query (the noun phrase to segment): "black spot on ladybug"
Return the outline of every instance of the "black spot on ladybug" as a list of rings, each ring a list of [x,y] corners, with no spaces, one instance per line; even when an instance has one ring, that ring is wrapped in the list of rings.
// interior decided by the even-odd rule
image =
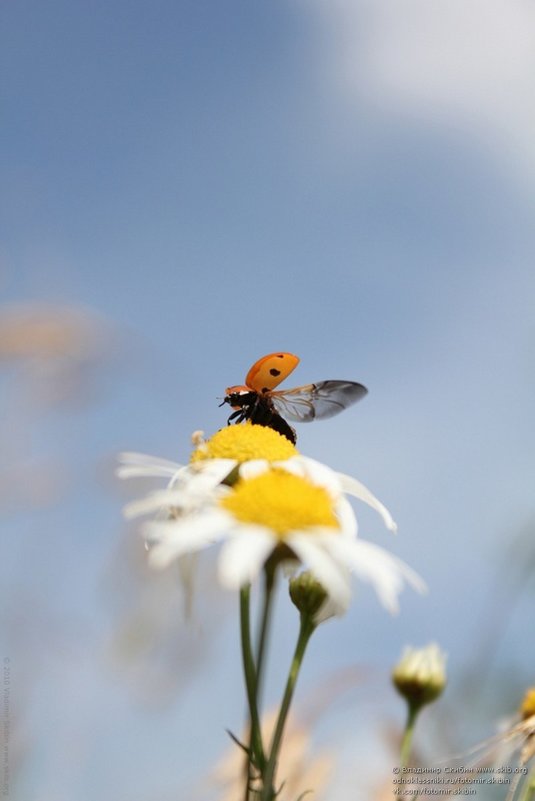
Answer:
[[[280,358],[284,358],[284,354],[278,354],[277,357]]]
[[[269,388],[265,387],[263,388],[262,389],[262,393],[264,393],[269,392]]]
[[[269,371],[272,376],[276,377],[280,375],[281,371],[276,369],[277,368],[273,368]]]

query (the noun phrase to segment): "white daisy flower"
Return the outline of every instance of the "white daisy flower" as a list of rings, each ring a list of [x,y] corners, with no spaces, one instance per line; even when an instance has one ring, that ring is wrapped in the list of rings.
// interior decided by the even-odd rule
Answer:
[[[328,597],[321,618],[345,612],[350,602],[351,573],[373,585],[383,605],[391,612],[398,611],[398,596],[405,582],[422,592],[424,583],[407,565],[381,548],[357,538],[357,520],[344,493],[355,496],[376,510],[391,531],[397,529],[388,510],[357,480],[335,472],[320,463],[302,456],[288,440],[267,427],[246,424],[223,429],[196,448],[188,466],[134,454],[123,455],[119,476],[158,476],[170,478],[167,487],[127,506],[125,512],[130,517],[160,511],[159,517],[146,525],[144,531],[152,565],[160,568],[219,541],[224,541],[219,558],[219,577],[224,586],[235,590],[255,580],[270,557],[307,566],[325,588]]]
[[[393,532],[397,532],[397,526],[388,510],[361,482],[349,476],[334,471],[319,462],[301,455],[293,444],[285,437],[267,427],[247,423],[221,429],[207,441],[202,440],[201,432],[195,432],[194,441],[197,446],[188,465],[183,465],[167,460],[132,452],[121,454],[119,458],[121,464],[117,471],[119,478],[144,477],[168,478],[167,489],[155,492],[126,506],[124,512],[127,517],[153,513],[165,508],[183,511],[199,506],[207,498],[215,493],[221,493],[223,482],[230,483],[239,477],[251,477],[273,467],[281,466],[288,471],[324,485],[336,496],[346,494],[361,500],[378,512],[387,528]]]

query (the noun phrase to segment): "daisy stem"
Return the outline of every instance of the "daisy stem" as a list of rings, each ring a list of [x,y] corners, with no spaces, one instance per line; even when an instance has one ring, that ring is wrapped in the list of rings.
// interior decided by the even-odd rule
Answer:
[[[260,706],[260,698],[262,678],[264,670],[264,658],[271,613],[276,567],[276,563],[272,564],[268,561],[265,566],[264,573],[265,582],[263,604],[256,655],[256,659],[253,665],[255,672],[255,680],[253,684],[254,700],[258,722],[258,732],[261,739]],[[251,722],[249,734],[249,756],[247,768],[245,795],[244,801],[248,801],[251,783],[253,776],[251,755],[255,756],[254,763],[262,771],[265,764],[265,754],[260,754],[255,750],[254,735],[255,729],[251,715]]]
[[[413,734],[417,717],[421,707],[418,705],[408,704],[408,711],[407,720],[403,736],[400,753],[400,767],[405,767],[407,766],[411,750]]]
[[[264,658],[269,629],[272,607],[273,593],[275,581],[276,565],[273,565],[268,561],[265,566],[264,575],[265,580],[264,595],[264,599],[257,651],[256,666],[256,695],[257,705],[260,705],[260,698],[261,686],[264,669]]]
[[[263,784],[261,801],[273,801],[275,794],[273,784],[279,751],[286,721],[300,669],[308,642],[316,626],[311,616],[302,613],[299,634],[287,681],[283,698],[271,744],[269,758],[262,776]]]
[[[250,585],[245,585],[240,592],[240,613],[241,635],[242,658],[249,710],[250,724],[250,748],[248,773],[249,775],[251,762],[255,762],[261,770],[265,762],[257,703],[257,676],[252,651],[250,625]]]
[[[400,754],[400,765],[399,767],[401,775],[403,776],[403,769],[407,766],[411,751],[412,741],[416,720],[421,707],[420,705],[416,704],[408,703],[408,710],[407,719],[401,745]],[[401,783],[397,797],[398,801],[402,798],[401,791],[405,783]]]

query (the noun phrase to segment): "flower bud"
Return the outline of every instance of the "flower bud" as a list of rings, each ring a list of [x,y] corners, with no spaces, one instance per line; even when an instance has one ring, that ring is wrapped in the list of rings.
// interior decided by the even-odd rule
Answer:
[[[520,713],[524,721],[531,717],[535,715],[535,687],[530,687],[526,692],[523,699],[520,709]]]
[[[421,649],[406,648],[392,674],[392,681],[399,692],[408,702],[411,706],[419,708],[437,699],[441,694],[446,684],[445,655],[436,644],[433,643]]]
[[[289,588],[290,596],[293,603],[301,613],[313,619],[317,614],[327,599],[327,593],[318,580],[308,571],[301,573],[290,581]]]

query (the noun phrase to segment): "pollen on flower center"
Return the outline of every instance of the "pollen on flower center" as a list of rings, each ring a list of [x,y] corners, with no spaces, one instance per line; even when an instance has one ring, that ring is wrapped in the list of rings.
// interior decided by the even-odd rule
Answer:
[[[241,522],[267,526],[281,537],[290,531],[301,530],[318,526],[325,527],[339,528],[339,524],[334,512],[332,498],[326,490],[301,477],[288,473],[281,469],[274,469],[253,478],[239,481],[231,493],[220,501],[221,506]]]
[[[220,430],[209,439],[193,451],[190,461],[195,462],[207,459],[232,459],[240,463],[251,460],[264,459],[271,462],[285,460],[298,455],[298,451],[288,439],[272,429],[264,426],[248,423],[228,426]]]

